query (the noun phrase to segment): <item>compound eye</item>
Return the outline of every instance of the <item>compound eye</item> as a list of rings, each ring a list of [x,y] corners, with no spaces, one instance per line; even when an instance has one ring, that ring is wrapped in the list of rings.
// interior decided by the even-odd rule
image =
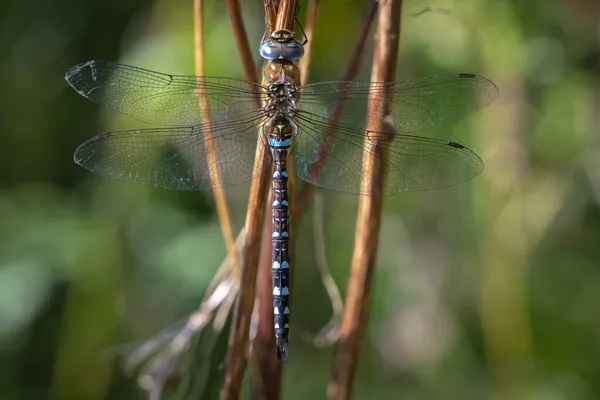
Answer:
[[[275,60],[282,57],[282,49],[280,43],[266,42],[262,44],[259,49],[259,52],[262,57],[267,60]]]
[[[282,46],[281,58],[288,60],[296,60],[301,58],[304,54],[304,48],[300,43],[296,41],[291,42],[287,43]]]

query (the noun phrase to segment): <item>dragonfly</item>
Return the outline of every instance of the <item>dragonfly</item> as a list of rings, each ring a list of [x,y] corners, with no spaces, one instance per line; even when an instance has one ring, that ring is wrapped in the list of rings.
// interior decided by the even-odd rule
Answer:
[[[410,133],[462,118],[490,104],[498,96],[498,87],[485,77],[467,73],[428,77],[401,82],[376,82],[332,81],[301,85],[297,63],[304,53],[304,47],[292,30],[278,29],[262,40],[259,52],[264,61],[262,84],[229,78],[171,75],[107,61],[94,60],[74,65],[65,75],[67,83],[81,95],[92,101],[155,127],[102,133],[81,144],[74,153],[74,161],[84,168],[112,179],[149,185],[171,190],[205,190],[248,182],[264,173],[272,173],[272,262],[273,318],[277,358],[286,362],[289,354],[290,290],[288,160],[298,178],[312,185],[343,192],[375,196],[441,188],[467,181],[483,172],[483,162],[475,152],[456,142],[412,135]],[[383,150],[388,155],[382,185],[365,185],[372,178],[363,161],[365,155],[377,157]],[[261,162],[254,163],[258,139],[271,150]],[[384,132],[374,132],[365,128],[383,120],[389,128]],[[382,109],[369,99],[385,100],[390,106]]]

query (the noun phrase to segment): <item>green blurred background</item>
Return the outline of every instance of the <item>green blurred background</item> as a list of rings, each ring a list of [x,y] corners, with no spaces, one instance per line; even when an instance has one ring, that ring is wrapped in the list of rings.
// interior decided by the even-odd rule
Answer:
[[[478,152],[486,163],[485,173],[473,181],[449,189],[386,197],[372,306],[355,383],[355,399],[510,399],[577,400],[600,399],[600,137],[600,3],[596,0],[406,0],[397,75],[400,80],[445,73],[468,72],[487,76],[499,86],[501,96],[488,109],[459,123],[423,133],[464,143]],[[73,164],[71,155],[78,144],[105,130],[140,127],[139,123],[90,103],[69,88],[62,78],[70,66],[91,59],[108,59],[168,73],[193,74],[192,0],[148,0],[83,2],[72,0],[3,0],[0,8],[0,399],[143,399],[135,378],[124,373],[121,365],[135,346],[122,344],[142,341],[177,323],[196,307],[225,254],[211,193],[179,193],[105,180]],[[296,266],[291,361],[285,366],[283,399],[324,399],[334,349],[315,349],[307,340],[326,323],[332,310],[315,265],[312,210],[301,223]],[[314,38],[310,81],[333,80],[341,78],[367,6],[367,0],[322,1]],[[357,197],[324,191],[327,257],[334,276],[344,294],[352,250]],[[211,0],[206,7],[206,73],[212,75],[244,78],[224,2]],[[256,49],[265,25],[261,0],[243,2],[243,12],[251,44]],[[236,232],[242,226],[247,202],[248,184],[226,191]],[[226,353],[226,334],[217,340],[205,398],[215,398],[220,384],[218,366]],[[369,80],[371,45],[364,58],[360,80]],[[414,16],[426,6],[435,10]],[[303,0],[300,20],[307,11]]]

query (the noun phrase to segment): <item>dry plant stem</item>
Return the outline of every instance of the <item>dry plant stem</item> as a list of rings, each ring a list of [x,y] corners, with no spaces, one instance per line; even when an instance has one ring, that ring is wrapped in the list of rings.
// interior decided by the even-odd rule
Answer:
[[[365,18],[360,31],[357,43],[354,49],[352,56],[342,80],[351,81],[355,78],[359,68],[361,59],[363,55],[365,46],[372,23],[375,17],[378,6],[378,1],[371,1],[365,14]],[[295,198],[295,218],[298,222],[311,202],[315,191],[315,186],[309,184],[305,184],[300,192]],[[347,99],[347,92],[341,92],[339,99],[331,113],[330,119],[336,120],[336,116],[340,114],[340,110],[344,107]],[[326,153],[328,148],[332,145],[332,140],[327,140],[328,135],[326,131],[325,135],[326,139],[322,145],[322,153]],[[310,172],[317,174],[322,165],[317,162]],[[305,84],[304,80],[302,83]]]
[[[217,309],[220,316],[224,309],[227,314],[231,303],[237,292],[239,275],[241,270],[240,256],[245,231],[240,232],[239,239],[234,243],[224,190],[218,188],[213,190],[221,227],[228,252],[228,256],[221,266],[201,304],[196,312],[189,317],[185,325],[162,353],[151,372],[144,377],[152,398],[160,398],[165,382],[171,374],[179,360],[180,356],[188,347],[193,337],[205,328]],[[204,76],[203,9],[203,0],[194,0],[194,31],[196,76]],[[216,157],[213,140],[207,140],[206,145],[209,156],[209,163],[216,164]],[[220,187],[221,178],[217,169],[211,171],[211,179],[214,187]],[[210,116],[206,109],[201,109],[205,123],[210,125]],[[198,100],[200,105],[207,101],[205,94],[201,93]],[[222,329],[222,326],[218,327],[215,320],[215,330]]]
[[[229,256],[222,263],[201,304],[196,311],[189,316],[185,324],[170,341],[165,349],[157,356],[153,366],[148,373],[144,374],[140,377],[143,387],[149,391],[152,398],[159,398],[168,380],[172,378],[172,374],[179,362],[181,356],[188,348],[194,337],[206,327],[214,315],[213,328],[215,332],[220,332],[224,324],[220,322],[222,318],[223,310],[228,313],[232,300],[238,292],[238,278],[231,275],[232,265],[232,260]],[[234,244],[234,250],[238,259],[240,258],[244,242],[245,232],[243,228]],[[142,347],[135,351],[139,354],[134,361],[130,361],[131,367],[147,357],[153,349],[146,350]]]
[[[236,303],[229,341],[225,375],[220,396],[221,399],[237,399],[245,370],[248,351],[250,324],[254,303],[257,269],[260,251],[261,237],[265,208],[268,192],[270,175],[264,173],[252,181],[246,220],[246,251],[244,265],[241,276],[239,296]],[[262,157],[267,157],[266,149],[263,140],[258,140],[257,156],[255,162],[255,168],[261,168],[265,161]]]
[[[253,347],[259,366],[260,381],[269,383],[266,388],[254,387],[254,398],[277,399],[280,391],[281,365],[277,362],[274,350],[274,338],[272,329],[273,311],[271,307],[271,278],[269,273],[261,274],[258,279],[259,317],[257,337],[255,338]],[[355,76],[362,53],[366,42],[366,38],[377,8],[377,3],[372,1],[351,62],[348,68],[347,78],[351,79]],[[295,218],[291,226],[292,238],[290,245],[290,259],[293,266],[295,257],[295,227],[302,216],[301,212],[296,212],[296,201],[291,201],[290,206],[290,214]],[[271,265],[271,241],[263,241],[261,252],[266,255],[261,258],[260,267],[270,271]],[[305,45],[305,55],[302,61],[304,70],[309,69],[312,40]],[[309,10],[309,19],[313,20],[307,24],[307,32],[312,31],[316,20],[317,6]],[[289,180],[289,190],[293,194],[293,179]],[[265,2],[265,8],[274,3],[272,2]],[[267,233],[270,234],[270,226],[266,225]],[[270,11],[266,9],[265,14],[269,15]],[[301,83],[306,84],[305,79]]]
[[[281,0],[277,11],[277,15],[275,23],[275,30],[280,29],[286,29],[293,30],[295,12],[296,8],[296,0]]]
[[[266,22],[269,28],[269,32],[267,32],[267,37],[271,33],[272,29],[271,28],[275,25],[277,16],[277,12],[279,7],[279,0],[264,0],[263,6],[264,4]]]
[[[368,308],[371,292],[371,287],[379,236],[383,197],[379,196],[360,196],[352,266],[341,329],[339,346],[334,357],[332,378],[329,385],[327,396],[329,400],[350,399],[361,341],[367,320]],[[371,81],[375,82],[394,81],[400,29],[401,0],[381,0],[379,7],[378,24],[375,45],[375,51],[372,70]],[[371,115],[369,119],[373,123],[366,128],[371,132],[386,132],[379,135],[370,135],[371,141],[364,143],[371,148],[363,153],[363,164],[372,178],[364,183],[363,191],[380,191],[385,182],[385,167],[388,155],[377,144],[387,140],[387,136],[392,133],[384,121],[389,112],[389,105],[386,99],[373,99],[369,100],[369,110],[382,110],[380,115]]]
[[[313,340],[313,344],[318,347],[322,347],[330,345],[339,339],[339,329],[344,307],[342,299],[338,288],[328,268],[325,245],[324,208],[323,196],[317,193],[314,199],[314,235],[314,243],[316,259],[316,264],[321,275],[321,278],[331,302],[333,311],[331,320],[317,335]]]
[[[239,294],[234,307],[234,315],[229,340],[225,374],[220,394],[221,399],[226,400],[238,398],[245,370],[249,344],[249,334],[251,318],[254,304],[256,278],[261,239],[261,235],[265,206],[268,193],[270,175],[257,173],[267,161],[268,156],[264,141],[258,139],[254,169],[255,175],[259,175],[251,184],[245,225],[246,231],[245,255],[240,282]],[[247,81],[256,82],[256,78],[248,41],[243,26],[238,3],[233,0],[228,0],[227,3],[238,46],[244,65]]]
[[[227,6],[238,49],[242,60],[245,75],[247,80],[254,83],[257,82],[256,73],[251,50],[248,40],[241,14],[240,8],[238,0],[227,0]]]
[[[186,324],[169,344],[166,350],[161,354],[160,359],[152,373],[142,378],[144,379],[149,390],[152,398],[160,398],[165,383],[174,370],[179,359],[182,353],[187,350],[192,340],[199,332],[203,330],[210,321],[214,312],[227,298],[237,283],[237,279],[230,275],[229,279],[223,280],[216,289],[188,319]]]
[[[291,265],[295,265],[296,233],[297,222],[301,219],[301,215],[296,215],[296,206],[295,195],[296,180],[294,170],[294,163],[289,163],[288,168],[289,177],[288,184],[288,189],[290,201],[289,204],[290,216],[290,230],[292,234],[289,244],[289,258]],[[311,40],[304,44],[304,55],[299,62],[300,78],[300,85],[307,85],[308,73],[312,57],[312,47],[313,41]],[[305,31],[305,35],[312,37],[317,18],[318,6],[318,0],[310,0]],[[290,272],[290,288],[293,294],[294,278],[296,269],[292,268]],[[292,25],[289,29],[293,29],[293,25],[294,21],[292,20]],[[272,310],[269,310],[272,320]],[[294,300],[290,297],[290,303]]]
[[[234,266],[234,274],[239,277],[241,269],[240,261],[234,248],[234,241],[230,218],[224,189],[222,187],[218,169],[211,169],[210,177],[213,184],[213,193],[220,223],[228,255]],[[205,76],[204,63],[203,21],[203,0],[194,0],[194,31],[195,53],[195,71],[197,76]],[[207,152],[209,156],[208,161],[209,165],[216,165],[216,154],[214,150],[214,142],[211,135],[211,139],[206,141]],[[210,123],[210,115],[206,109],[201,109],[205,123]],[[199,98],[200,104],[208,104],[205,92],[199,94]]]
[[[221,399],[237,399],[239,394],[245,370],[249,344],[249,333],[256,289],[256,277],[260,252],[261,236],[264,220],[265,206],[269,191],[270,175],[266,173],[258,174],[258,178],[252,180],[245,226],[246,230],[246,252],[240,285],[240,292],[235,307],[233,322],[230,335],[226,369],[222,389],[220,395]],[[293,25],[293,12],[294,6],[293,1],[281,1],[276,24],[277,29]],[[263,140],[258,140],[255,164],[255,170],[261,169],[268,160],[267,149]],[[286,20],[279,15],[283,10],[290,15],[286,25],[282,26],[278,25],[282,21]],[[239,9],[236,2],[236,7],[239,14]],[[247,40],[242,41],[247,45]],[[233,2],[229,0],[228,5]],[[291,8],[292,12],[287,11]]]
[[[261,251],[257,284],[258,318],[257,334],[253,342],[253,354],[256,366],[257,378],[253,386],[253,398],[257,399],[272,400],[278,399],[281,385],[281,366],[276,357],[275,346],[275,337],[273,331],[272,283],[271,265],[272,257],[272,242],[264,239],[261,246]],[[268,238],[272,231],[270,218],[265,218],[263,229],[263,237]],[[270,209],[267,208],[266,213],[271,214]],[[269,205],[272,202],[269,197]]]
[[[275,345],[275,339],[273,329],[272,284],[272,241],[263,239],[261,246],[261,253],[259,265],[260,270],[257,285],[257,298],[258,304],[256,314],[258,318],[256,336],[253,341],[253,364],[258,375],[253,385],[253,398],[269,400],[275,400],[279,398],[281,383],[281,365],[276,358]],[[270,29],[281,29],[288,26],[293,28],[293,13],[289,14],[288,10],[294,10],[295,6],[294,1],[286,1],[276,4],[272,1],[265,3],[265,13]],[[263,227],[263,237],[270,238],[271,234],[271,218],[267,217]],[[288,16],[289,20],[284,21],[283,25],[279,25],[282,18],[269,18],[269,14],[279,16],[283,13]],[[266,212],[271,216],[271,210],[268,206]],[[292,195],[292,188],[290,183],[288,189]],[[273,11],[273,7],[281,6],[275,10],[276,15]],[[273,203],[269,199],[268,204]]]
[[[302,85],[308,84],[309,70],[312,54],[312,40],[314,36],[314,33],[318,10],[319,0],[309,0],[308,4],[306,25],[304,29],[306,35],[309,40],[304,47],[304,55],[299,63],[299,67],[301,75],[300,81]]]

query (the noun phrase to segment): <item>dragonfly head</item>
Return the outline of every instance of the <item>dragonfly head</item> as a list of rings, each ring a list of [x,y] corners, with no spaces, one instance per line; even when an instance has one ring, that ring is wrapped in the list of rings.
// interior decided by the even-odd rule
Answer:
[[[280,29],[271,33],[270,39],[262,43],[259,49],[260,55],[267,60],[274,60],[281,59],[291,61],[297,60],[303,56],[304,52],[303,45],[297,40],[293,31],[285,29]]]
[[[287,29],[279,29],[281,30],[276,30],[271,33],[271,39],[274,41],[281,43],[286,43],[291,41],[295,39],[295,32]]]

